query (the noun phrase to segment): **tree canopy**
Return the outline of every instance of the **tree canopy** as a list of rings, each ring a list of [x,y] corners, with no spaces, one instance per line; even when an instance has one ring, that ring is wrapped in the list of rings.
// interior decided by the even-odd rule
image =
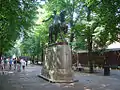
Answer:
[[[37,3],[33,0],[0,0],[0,53],[3,53],[8,50],[12,47],[14,46],[16,39],[18,39],[20,37],[21,31],[25,37],[27,33],[26,32],[31,30],[30,28],[34,23],[34,19],[36,18],[37,10],[36,12],[37,8]]]
[[[92,60],[91,55],[93,50],[104,49],[108,45],[113,42],[119,40],[118,36],[120,33],[120,21],[119,23],[120,15],[120,0],[46,0],[44,5],[43,3],[39,9],[38,11],[36,1],[32,0],[15,0],[17,1],[11,0],[2,0],[1,4],[2,8],[0,8],[0,42],[0,52],[3,52],[13,46],[16,40],[19,36],[20,32],[24,33],[24,37],[26,37],[26,34],[29,34],[28,37],[23,39],[22,46],[21,44],[21,49],[23,54],[28,54],[34,56],[39,56],[43,51],[43,50],[48,42],[48,30],[49,26],[52,22],[50,21],[46,23],[42,23],[42,19],[43,20],[51,15],[54,9],[56,9],[58,14],[59,14],[61,10],[65,10],[66,12],[66,22],[69,26],[70,27],[67,35],[66,35],[69,39],[68,41],[74,50],[83,49],[87,49],[89,52],[90,60],[92,63]],[[36,22],[38,21],[39,23],[34,24],[35,19],[38,14],[39,18]],[[33,28],[29,28],[33,25],[34,26]],[[39,14],[35,12],[39,11]],[[33,31],[30,33],[31,29]]]

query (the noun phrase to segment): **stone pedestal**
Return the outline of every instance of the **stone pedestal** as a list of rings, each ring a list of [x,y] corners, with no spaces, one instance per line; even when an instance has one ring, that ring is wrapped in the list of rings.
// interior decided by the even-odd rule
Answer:
[[[72,65],[71,54],[71,50],[69,46],[65,43],[58,43],[54,45],[52,45],[46,49],[45,59],[44,61],[42,70],[40,76],[52,82],[73,82],[73,76]]]

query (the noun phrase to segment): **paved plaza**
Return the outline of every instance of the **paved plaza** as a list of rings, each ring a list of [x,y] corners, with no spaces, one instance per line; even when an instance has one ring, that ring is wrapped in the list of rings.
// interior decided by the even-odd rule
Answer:
[[[70,83],[51,83],[43,79],[38,77],[37,74],[38,76],[42,67],[40,66],[33,65],[29,65],[26,69],[27,70],[19,72],[15,71],[7,71],[4,73],[3,74],[0,70],[0,90],[120,90],[120,71],[118,70],[111,70],[111,75],[109,76],[103,76],[103,71],[101,70],[99,70],[99,73],[92,74],[77,72],[75,72],[74,77],[75,79],[79,80],[78,82]]]

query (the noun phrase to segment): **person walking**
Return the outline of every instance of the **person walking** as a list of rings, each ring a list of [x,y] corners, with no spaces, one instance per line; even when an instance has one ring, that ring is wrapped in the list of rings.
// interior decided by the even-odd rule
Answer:
[[[21,62],[22,71],[23,70],[25,70],[26,62],[24,59],[21,59],[20,63]]]
[[[6,69],[7,63],[7,59],[5,57],[4,59],[4,69]]]
[[[12,59],[13,58],[9,59],[9,70],[13,69],[12,68],[13,59],[12,61]]]
[[[20,60],[21,62],[20,58],[18,59],[17,60],[17,71],[21,72],[19,71],[21,71],[21,64]]]
[[[3,72],[4,70],[4,60],[2,58],[1,63],[1,68]]]
[[[17,68],[17,58],[15,58],[14,61],[14,70],[18,69]]]

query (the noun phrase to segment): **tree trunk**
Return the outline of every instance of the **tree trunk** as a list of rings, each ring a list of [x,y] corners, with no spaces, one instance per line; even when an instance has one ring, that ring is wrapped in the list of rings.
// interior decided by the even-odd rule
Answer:
[[[42,63],[44,60],[44,51],[42,47],[42,52],[41,59]]]
[[[42,48],[41,59],[42,63],[44,60],[44,47],[43,46],[44,44],[42,42]]]
[[[37,61],[36,61],[38,65],[39,58],[39,54],[37,54]]]
[[[0,47],[0,63],[1,65],[1,61],[2,53],[2,47]]]
[[[92,73],[94,72],[93,67],[92,52],[92,36],[89,36],[87,40],[88,40],[88,55],[89,67],[89,72]]]
[[[92,35],[90,27],[86,28],[88,29],[88,34],[87,38],[88,44],[88,54],[89,68],[89,72],[91,73],[95,72],[93,71],[93,67],[92,54]],[[87,12],[87,20],[88,22],[91,21],[90,17],[91,11],[89,7],[87,7],[88,11]]]
[[[35,64],[35,58],[36,57],[32,56],[32,63]]]
[[[0,54],[0,60],[1,62],[2,53],[1,51]]]

